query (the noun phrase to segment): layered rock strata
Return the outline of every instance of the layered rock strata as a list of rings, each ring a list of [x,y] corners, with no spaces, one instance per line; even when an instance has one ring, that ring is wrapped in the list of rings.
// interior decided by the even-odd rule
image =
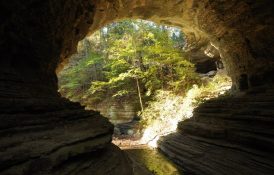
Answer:
[[[164,137],[160,142],[160,149],[174,161],[189,171],[195,174],[212,175],[241,175],[245,174],[254,175],[271,175],[274,171],[274,130],[273,126],[274,122],[274,91],[261,88],[256,92],[252,91],[243,95],[231,97],[225,97],[208,101],[201,105],[196,109],[193,117],[179,124],[177,133]]]
[[[18,99],[20,98],[8,99],[1,98],[0,109],[1,114],[0,133],[0,175],[19,175],[24,174],[29,175],[50,174],[48,175],[77,174],[95,174],[100,175],[117,174],[131,174],[132,170],[127,157],[120,150],[110,143],[112,138],[113,126],[104,118],[96,112],[90,111],[86,111],[77,103],[72,103],[65,99],[47,98]]]

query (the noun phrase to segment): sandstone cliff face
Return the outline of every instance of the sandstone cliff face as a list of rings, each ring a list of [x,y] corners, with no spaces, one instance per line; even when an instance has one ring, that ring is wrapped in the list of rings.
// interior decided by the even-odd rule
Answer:
[[[181,0],[174,1],[162,0],[89,0],[46,0],[42,1],[32,0],[11,0],[7,1],[0,1],[0,49],[1,53],[0,66],[0,112],[1,118],[0,135],[0,174],[111,174],[131,174],[130,166],[122,153],[110,144],[112,127],[107,121],[92,111],[88,112],[78,105],[61,98],[57,91],[57,80],[55,72],[56,68],[62,64],[64,60],[76,50],[77,42],[85,36],[88,32],[92,32],[110,22],[126,17],[148,19],[153,21],[182,27],[189,40],[198,44],[210,43],[218,50],[227,70],[233,81],[235,89],[242,90],[263,84],[273,82],[273,73],[274,61],[273,28],[273,4],[272,0],[253,1],[249,0]],[[249,131],[253,128],[264,131],[264,127],[268,127],[267,123],[258,123],[259,129],[256,122],[261,120],[257,117],[251,117],[245,121],[255,121]],[[254,138],[241,134],[233,135],[234,140],[243,140],[247,143]],[[207,151],[213,145],[217,145],[215,140],[204,145],[202,150]],[[229,154],[228,150],[221,148],[211,154]],[[249,126],[249,122],[240,125],[232,125],[237,129]],[[189,160],[196,160],[196,152],[190,152]],[[271,129],[266,133],[259,132],[258,135],[273,134]],[[257,169],[258,165],[248,164],[250,169]],[[200,170],[207,169],[209,165],[204,165]],[[194,141],[190,141],[190,146],[195,145]],[[270,152],[272,147],[264,152]],[[187,146],[183,143],[180,148]],[[228,166],[223,164],[219,167]],[[217,162],[220,157],[216,157]]]
[[[137,117],[137,111],[138,113],[140,107],[138,106],[137,108],[138,102],[137,103],[133,101],[126,101],[122,102],[116,101],[112,99],[106,99],[106,101],[104,101],[97,105],[95,108],[96,111],[100,111],[100,114],[108,118],[111,122],[115,124],[124,123],[130,122],[136,115]]]
[[[37,97],[30,99],[9,99],[1,100],[0,110],[1,114],[0,135],[1,133],[0,144],[1,151],[0,154],[0,170],[1,174],[9,174],[13,175],[20,174],[90,174],[109,174],[110,172],[114,174],[131,174],[131,169],[127,157],[122,154],[117,147],[110,144],[113,131],[113,126],[97,112],[87,111],[77,103],[72,103],[65,99],[49,98],[38,99]]]
[[[160,149],[167,155],[177,163],[181,165],[187,170],[196,174],[213,175],[217,175],[221,174],[226,175],[241,175],[245,174],[256,175],[271,175],[274,171],[274,131],[273,127],[274,119],[274,93],[273,89],[269,90],[266,88],[260,88],[237,96],[214,99],[203,104],[196,109],[193,117],[183,122],[179,123],[178,128],[178,132],[165,137],[160,142]]]

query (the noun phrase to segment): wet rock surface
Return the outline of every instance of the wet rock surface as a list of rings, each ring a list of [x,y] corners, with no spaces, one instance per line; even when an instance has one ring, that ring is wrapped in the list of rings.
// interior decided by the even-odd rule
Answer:
[[[177,133],[166,136],[160,140],[160,149],[173,160],[178,164],[182,166],[187,170],[196,174],[200,174],[217,175],[222,174],[227,175],[231,174],[240,175],[244,174],[265,175],[271,175],[274,171],[274,139],[274,132],[273,128],[274,118],[274,91],[262,88],[238,96],[230,97],[225,97],[207,101],[196,109],[193,117],[179,124]]]

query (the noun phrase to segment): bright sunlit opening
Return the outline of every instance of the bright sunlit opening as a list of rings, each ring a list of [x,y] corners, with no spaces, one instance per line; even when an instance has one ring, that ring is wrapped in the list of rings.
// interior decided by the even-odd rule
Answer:
[[[213,78],[212,82],[205,86],[198,87],[197,85],[193,85],[193,87],[187,92],[185,96],[173,95],[167,91],[161,91],[157,97],[159,101],[152,105],[146,110],[154,109],[154,111],[146,112],[150,115],[155,115],[152,113],[156,113],[158,117],[145,129],[143,136],[141,139],[141,143],[146,144],[153,148],[158,148],[158,141],[161,137],[176,131],[178,123],[193,116],[193,111],[202,101],[217,97],[220,95],[222,95],[231,88],[231,79],[223,75],[217,75]],[[145,115],[144,118],[149,117]]]

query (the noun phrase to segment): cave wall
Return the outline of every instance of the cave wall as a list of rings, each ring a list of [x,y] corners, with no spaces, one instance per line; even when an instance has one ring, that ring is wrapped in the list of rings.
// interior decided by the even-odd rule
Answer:
[[[1,119],[0,132],[0,174],[75,174],[110,174],[132,174],[132,169],[126,157],[110,143],[113,130],[112,125],[98,114],[92,111],[87,112],[78,104],[62,99],[57,91],[57,80],[55,72],[76,49],[78,41],[102,26],[115,20],[126,18],[140,18],[171,25],[181,27],[186,34],[189,41],[198,46],[210,43],[218,50],[227,70],[233,81],[235,90],[244,90],[251,87],[269,83],[273,78],[273,34],[273,2],[269,0],[254,1],[250,0],[161,0],[157,1],[149,0],[55,0],[11,0],[7,1],[0,1],[0,49],[1,53],[0,66],[0,115]]]
[[[0,129],[0,175],[31,175],[46,174],[50,175],[75,174],[93,174],[98,175],[119,174],[132,174],[131,164],[127,157],[115,146],[111,144],[113,129],[112,124],[98,113],[93,111],[87,111],[78,103],[73,103],[61,97],[58,92],[57,79],[55,72],[57,66],[62,58],[70,52],[71,46],[75,46],[80,39],[84,37],[93,21],[94,9],[94,1],[83,1],[73,0],[69,1],[59,0],[40,1],[34,0],[29,1],[17,0],[0,1],[0,35],[1,39],[0,44],[1,57],[0,62],[0,116],[1,120]]]
[[[266,0],[258,2],[245,0],[239,1],[235,0],[229,1],[222,1],[206,0],[200,1],[196,0],[176,1],[156,1],[142,0],[128,1],[124,0],[116,1],[109,1],[105,0],[96,4],[94,19],[98,19],[91,26],[90,33],[113,21],[125,18],[137,18],[146,19],[169,25],[174,25],[181,28],[186,35],[188,41],[195,47],[199,47],[208,44],[212,45],[218,50],[227,70],[233,81],[235,90],[244,90],[249,87],[257,86],[265,83],[265,76],[263,72],[272,73],[273,67],[273,46],[272,42],[273,34],[273,2]],[[245,89],[245,83],[248,86]]]
[[[59,0],[58,1],[48,0],[43,2],[32,0],[27,2],[20,0],[12,0],[8,2],[1,2],[1,28],[0,32],[2,57],[1,62],[1,73],[2,79],[14,79],[11,85],[10,92],[13,88],[16,94],[15,84],[20,87],[20,81],[26,82],[25,86],[21,87],[22,94],[31,96],[52,95],[57,95],[56,92],[57,87],[55,71],[58,65],[61,66],[64,60],[70,56],[76,49],[78,41],[84,37],[89,32],[91,33],[110,22],[124,18],[135,18],[148,19],[157,22],[180,27],[186,33],[188,40],[198,46],[206,43],[210,43],[219,50],[221,56],[230,76],[232,77],[235,86],[239,90],[243,75],[247,75],[250,87],[258,84],[258,79],[261,80],[260,84],[264,83],[262,76],[265,72],[270,73],[273,69],[273,16],[272,18],[273,4],[271,0],[264,0],[257,2],[246,0],[237,1],[237,0],[228,1],[208,0],[199,1],[195,0],[175,1],[167,1],[135,0],[131,1],[123,0],[78,1],[74,0],[65,1]],[[27,89],[39,89],[39,93]]]
[[[183,121],[178,124],[177,132],[166,136],[162,137],[158,143],[160,150],[175,162],[183,167],[187,173],[185,174],[210,175],[272,175],[274,171],[274,130],[273,126],[274,122],[274,91],[273,86],[259,87],[246,91],[243,95],[236,94],[232,96],[225,96],[209,100],[195,109],[192,118]]]

